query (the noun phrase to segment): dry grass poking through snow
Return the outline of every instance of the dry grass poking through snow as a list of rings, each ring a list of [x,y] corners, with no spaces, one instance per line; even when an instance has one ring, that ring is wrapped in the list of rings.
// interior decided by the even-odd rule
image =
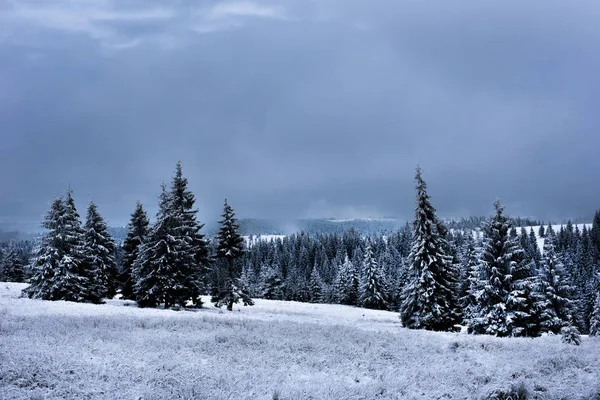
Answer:
[[[531,339],[501,339],[405,330],[399,326],[397,314],[341,306],[304,304],[289,302],[258,301],[256,306],[229,313],[207,308],[198,312],[138,309],[119,300],[103,305],[35,301],[16,297],[23,285],[0,283],[0,399],[432,399],[473,399],[490,398],[520,385],[530,399],[600,399],[600,339],[584,338],[581,347],[563,345],[558,337]]]

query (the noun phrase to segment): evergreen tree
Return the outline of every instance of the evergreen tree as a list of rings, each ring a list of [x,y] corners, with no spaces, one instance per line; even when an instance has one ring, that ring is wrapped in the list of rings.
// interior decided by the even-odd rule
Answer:
[[[535,262],[537,266],[541,260],[541,254],[536,235],[533,229],[534,228],[530,228],[529,235],[530,244],[529,245],[530,253],[531,251],[530,255],[533,259]]]
[[[590,237],[593,244],[596,250],[596,254],[599,255],[600,253],[600,210],[598,210],[595,214],[593,221],[592,227],[590,231]]]
[[[42,226],[48,231],[43,237],[41,246],[34,260],[33,275],[30,281],[30,286],[23,291],[29,298],[48,300],[61,300],[83,302],[92,300],[99,301],[90,297],[88,292],[89,280],[83,266],[81,251],[83,246],[81,229],[70,191],[67,196],[70,200],[66,203],[61,197],[54,200]]]
[[[417,204],[413,226],[413,238],[411,252],[409,256],[410,264],[409,281],[403,294],[403,300],[401,306],[401,318],[404,326],[410,328],[420,328],[432,330],[450,330],[460,320],[456,311],[455,288],[456,277],[447,255],[444,251],[446,245],[445,238],[440,235],[438,231],[440,226],[426,190],[426,184],[422,179],[420,167],[416,169]]]
[[[132,275],[134,263],[138,257],[141,247],[148,239],[149,229],[150,224],[146,213],[141,203],[137,201],[136,209],[131,215],[131,219],[128,228],[128,232],[123,244],[123,263],[119,278],[121,285],[121,293],[123,298],[128,299],[135,299],[134,293],[135,279]]]
[[[547,237],[551,237],[555,238],[556,234],[551,224],[552,223],[548,223],[548,225],[546,229],[546,235]],[[557,246],[559,245],[557,244],[556,244]]]
[[[195,306],[201,307],[200,295],[204,289],[205,279],[209,271],[209,253],[208,244],[205,239],[205,235],[200,232],[204,225],[197,221],[197,211],[194,207],[195,203],[195,197],[192,192],[188,189],[188,180],[183,175],[181,161],[176,164],[176,171],[172,182],[170,198],[171,200],[170,208],[175,215],[178,221],[177,233],[180,241],[185,241],[186,252],[192,255],[194,261],[185,268],[190,268],[187,280],[184,285],[189,290]]]
[[[359,295],[360,279],[358,270],[355,265],[349,258],[346,253],[343,264],[339,268],[338,275],[335,284],[335,290],[337,302],[347,305],[357,305]]]
[[[545,241],[543,255],[540,272],[540,277],[541,291],[543,295],[542,313],[541,317],[543,330],[552,332],[556,334],[560,333],[561,328],[570,324],[573,319],[571,308],[571,296],[572,288],[569,284],[563,266],[556,253],[552,237],[548,236]]]
[[[0,258],[0,281],[9,282],[25,282],[25,271],[23,261],[14,248],[10,248],[5,252],[3,252]]]
[[[545,228],[543,223],[542,223],[539,228],[538,231],[538,236],[541,238],[545,238]]]
[[[159,209],[155,223],[150,230],[147,241],[140,246],[139,253],[134,262],[132,275],[136,283],[134,287],[135,299],[140,307],[156,307],[163,302],[165,308],[172,306],[176,300],[172,298],[174,289],[181,284],[175,281],[176,252],[171,250],[177,248],[178,244],[171,233],[174,221],[169,209],[170,203],[169,195],[164,184],[159,199]]]
[[[261,273],[261,286],[260,295],[264,298],[270,300],[283,300],[283,282],[277,267],[275,266],[263,266]]]
[[[254,304],[248,293],[247,289],[242,286],[238,276],[240,276],[236,268],[235,261],[243,255],[244,249],[243,245],[244,241],[242,236],[238,233],[239,227],[236,220],[234,212],[225,199],[224,210],[222,215],[223,219],[219,221],[220,225],[219,233],[217,237],[217,258],[220,262],[218,267],[226,267],[225,280],[212,300],[218,308],[225,304],[228,310],[232,311],[234,305],[241,299],[245,306]]]
[[[318,303],[322,302],[323,298],[323,287],[324,285],[316,265],[315,265],[311,273],[309,281],[310,293],[310,303]]]
[[[590,319],[589,326],[590,324],[589,335],[592,336],[600,336],[600,292],[598,292],[596,296],[593,311]]]
[[[90,280],[90,285],[88,289],[96,298],[112,298],[116,293],[117,266],[114,258],[115,248],[115,243],[107,230],[107,226],[103,218],[99,213],[95,204],[91,202],[88,208],[86,222],[84,228],[84,250],[86,267],[88,271]]]
[[[382,275],[376,260],[374,258],[371,246],[367,246],[364,256],[363,265],[363,281],[361,285],[359,304],[363,307],[373,309],[378,309],[383,310],[388,309],[387,289]]]
[[[497,200],[494,204],[496,213],[486,225],[483,251],[479,268],[480,290],[476,295],[477,303],[473,316],[469,322],[469,331],[475,333],[485,333],[500,336],[525,336],[534,334],[535,322],[535,314],[532,309],[538,299],[534,296],[533,283],[530,279],[530,269],[528,261],[516,240],[509,235],[511,224],[510,219],[503,215],[503,208]]]
[[[165,309],[174,305],[185,307],[190,303],[195,306],[201,306],[200,294],[201,290],[200,278],[197,274],[198,269],[195,257],[194,239],[190,235],[191,230],[186,216],[183,212],[177,196],[177,184],[180,167],[173,181],[173,192],[167,192],[166,187],[163,185],[156,222],[150,231],[148,241],[141,246],[139,255],[134,264],[134,273],[137,282],[135,288],[136,300],[141,307],[155,307],[163,302]]]

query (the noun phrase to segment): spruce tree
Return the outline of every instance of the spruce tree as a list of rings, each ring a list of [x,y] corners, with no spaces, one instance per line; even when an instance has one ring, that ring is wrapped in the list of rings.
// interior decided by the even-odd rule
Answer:
[[[217,258],[219,262],[217,268],[225,268],[224,281],[220,286],[217,293],[212,300],[218,308],[225,304],[228,310],[232,311],[234,305],[241,299],[243,302],[244,306],[254,304],[248,293],[247,289],[243,287],[239,279],[240,273],[236,267],[235,261],[243,255],[244,249],[244,238],[238,233],[239,227],[235,218],[235,213],[225,198],[224,206],[224,210],[222,215],[223,219],[218,222],[221,224],[217,238]]]
[[[403,325],[409,328],[435,330],[451,330],[460,319],[456,311],[455,288],[456,277],[448,256],[444,250],[447,246],[445,238],[441,236],[438,230],[440,226],[436,214],[426,190],[427,186],[422,178],[420,168],[417,168],[416,176],[417,204],[413,226],[413,236],[411,252],[409,256],[410,268],[408,282],[404,291],[400,312]]]
[[[136,300],[141,307],[154,307],[162,303],[167,308],[176,305],[184,307],[190,304],[197,306],[201,305],[199,277],[194,274],[197,270],[194,251],[193,253],[192,239],[188,236],[189,228],[179,207],[175,206],[172,193],[167,192],[166,187],[163,185],[156,222],[152,227],[147,242],[142,245],[139,256],[134,264],[134,272],[137,282],[135,288]]]
[[[170,198],[171,202],[170,206],[171,210],[175,215],[178,221],[177,233],[180,241],[185,241],[186,252],[192,255],[194,260],[190,265],[184,268],[190,268],[185,286],[188,290],[190,290],[194,305],[201,307],[200,295],[205,289],[205,280],[209,270],[209,255],[208,244],[205,239],[205,235],[200,232],[203,226],[197,219],[197,209],[194,208],[195,202],[195,197],[192,192],[188,189],[188,180],[183,175],[181,161],[176,164],[176,171],[172,182]]]
[[[378,264],[373,254],[371,246],[369,244],[365,250],[362,266],[363,268],[363,277],[360,289],[360,295],[359,304],[363,307],[373,309],[387,310],[389,305],[386,285]]]
[[[530,228],[529,235],[530,245],[529,247],[531,251],[531,255],[535,261],[537,266],[541,259],[541,254],[536,235],[533,229],[534,228]]]
[[[89,273],[90,285],[88,289],[96,298],[112,298],[116,294],[117,282],[117,266],[114,258],[115,250],[115,245],[114,241],[107,230],[107,226],[103,218],[99,213],[96,204],[92,202],[88,206],[86,222],[84,228],[84,250],[86,267]]]
[[[135,299],[134,290],[135,280],[132,276],[133,268],[135,262],[138,257],[141,247],[148,239],[149,229],[150,224],[146,213],[141,203],[137,202],[135,211],[131,215],[131,219],[128,228],[128,232],[123,244],[123,262],[121,271],[119,276],[119,280],[121,284],[121,294],[124,299]]]
[[[596,250],[596,254],[600,256],[600,210],[598,210],[595,214],[593,221],[592,227],[590,230],[589,234],[592,242]]]
[[[25,282],[25,273],[24,266],[23,262],[21,258],[17,253],[15,249],[10,248],[5,252],[3,252],[0,258],[0,271],[2,271],[0,278],[0,281],[9,282]]]
[[[473,333],[488,334],[499,336],[537,336],[537,314],[534,309],[539,299],[536,295],[534,282],[531,278],[531,268],[530,259],[525,255],[516,238],[512,238],[509,234],[511,227],[510,219],[503,215],[503,208],[497,200],[494,204],[496,213],[489,221],[484,232],[484,244],[479,269],[479,292],[475,294],[477,301],[473,315],[469,321],[469,331]]]
[[[323,287],[324,285],[316,265],[315,265],[312,270],[309,280],[310,294],[310,303],[319,303],[323,301]]]
[[[282,280],[281,275],[277,266],[264,266],[261,270],[261,274],[260,281],[261,279],[260,295],[264,298],[270,300],[283,300],[283,286],[284,284]]]
[[[337,302],[347,305],[357,305],[359,293],[360,281],[358,270],[353,262],[349,258],[347,254],[345,255],[343,264],[339,268],[339,272],[335,284],[335,290]]]
[[[570,299],[573,289],[569,284],[564,268],[556,253],[553,238],[549,235],[545,240],[540,272],[540,278],[541,290],[543,297],[543,302],[540,306],[542,311],[541,320],[542,329],[556,334],[560,333],[561,328],[568,325],[573,321],[572,310],[572,303]]]
[[[41,246],[35,257],[33,268],[33,275],[30,281],[30,286],[23,291],[29,298],[48,300],[61,300],[83,302],[92,300],[99,301],[99,299],[91,298],[88,292],[89,280],[84,268],[81,250],[83,246],[81,229],[70,191],[67,196],[70,200],[66,202],[61,198],[54,200],[42,226],[48,231],[43,237]]]

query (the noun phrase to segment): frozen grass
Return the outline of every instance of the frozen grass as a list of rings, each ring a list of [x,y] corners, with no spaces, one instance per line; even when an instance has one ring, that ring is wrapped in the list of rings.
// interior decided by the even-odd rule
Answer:
[[[526,392],[529,399],[600,399],[600,340],[584,337],[580,347],[561,344],[559,336],[534,339],[506,339],[458,334],[411,331],[400,327],[397,314],[340,306],[259,300],[255,307],[238,308],[233,312],[206,309],[195,312],[146,309],[138,309],[133,304],[116,300],[104,305],[35,301],[17,297],[23,285],[0,283],[0,399],[374,399],[469,399],[504,398],[501,392]]]

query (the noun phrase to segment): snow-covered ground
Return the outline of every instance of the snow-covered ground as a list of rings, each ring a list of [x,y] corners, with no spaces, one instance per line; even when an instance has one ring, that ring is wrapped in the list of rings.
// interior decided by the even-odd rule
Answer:
[[[533,339],[504,339],[455,333],[439,333],[407,330],[401,327],[397,313],[342,306],[259,300],[255,307],[237,307],[232,313],[210,307],[197,311],[178,311],[136,308],[132,302],[113,300],[103,305],[50,302],[18,298],[23,284],[0,283],[0,399],[298,399],[485,399],[496,390],[505,391],[522,384],[529,393],[528,399],[596,399],[600,394],[600,339],[584,337],[580,347],[563,344],[558,336]]]
[[[252,236],[243,236],[246,246],[251,247],[256,244],[260,242],[271,242],[279,240],[283,240],[286,236],[287,235],[254,235]]]
[[[537,238],[537,243],[540,250],[543,254],[543,247],[545,242],[545,238],[539,237],[539,231],[540,225],[536,226],[528,226],[523,228],[517,227],[516,229],[519,236],[524,228],[528,234],[532,228]],[[574,224],[572,229],[578,228],[580,232],[584,229],[584,225],[588,231],[592,228],[592,223],[587,223],[583,224]],[[559,225],[552,225],[552,228],[557,235],[560,231],[561,227],[565,227],[566,224],[562,225],[558,224]],[[547,226],[547,225],[543,227],[547,230]]]

